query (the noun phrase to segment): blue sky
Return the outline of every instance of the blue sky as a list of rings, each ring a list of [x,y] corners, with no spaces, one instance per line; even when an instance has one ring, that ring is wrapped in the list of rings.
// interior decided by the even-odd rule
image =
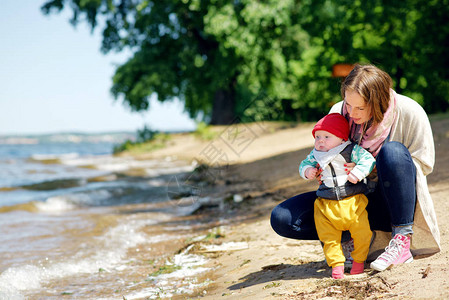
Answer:
[[[88,132],[120,131],[141,129],[145,124],[154,129],[167,130],[194,129],[195,124],[183,111],[183,104],[177,101],[162,104],[153,98],[150,111],[143,113],[133,112],[119,100],[115,101],[109,90],[112,84],[112,77],[116,65],[126,61],[125,54],[110,54],[104,55],[100,52],[101,36],[101,28],[96,28],[93,35],[85,22],[74,28],[68,21],[71,13],[68,9],[59,14],[43,15],[39,8],[46,0],[0,0],[0,7],[0,134],[29,134],[73,131]]]

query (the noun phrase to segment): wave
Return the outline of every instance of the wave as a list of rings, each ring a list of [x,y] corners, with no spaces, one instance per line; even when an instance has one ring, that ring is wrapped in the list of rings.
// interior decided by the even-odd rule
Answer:
[[[69,154],[55,155],[32,155],[29,160],[33,162],[37,162],[45,164],[60,164],[73,167],[84,168],[104,171],[109,172],[124,173],[128,172],[132,175],[151,177],[155,177],[160,175],[187,172],[191,172],[195,168],[197,163],[187,164],[183,161],[173,161],[173,159],[168,158],[165,160],[155,160],[157,159],[141,160],[131,157],[125,157],[110,155],[93,155],[81,156],[76,153],[67,153]]]
[[[55,196],[50,197],[43,201],[33,201],[26,203],[0,207],[0,213],[3,213],[18,210],[22,210],[30,212],[59,213],[85,207],[92,207],[109,205],[119,201],[112,199],[114,198],[114,192],[109,191],[106,189],[100,189],[96,190]],[[117,194],[116,190],[115,194]]]
[[[155,203],[167,200],[167,187],[160,181],[143,180],[137,181],[121,180],[123,181],[111,181],[107,182],[103,181],[96,182],[96,181],[91,182],[87,185],[80,185],[73,188],[68,188],[65,190],[55,190],[48,194],[52,194],[40,200],[31,199],[30,201],[9,205],[0,206],[0,213],[3,213],[18,210],[22,210],[32,212],[57,213],[82,208],[108,206],[117,206],[129,204],[146,203]]]
[[[86,184],[87,180],[86,179],[74,178],[69,178],[67,179],[58,179],[46,181],[41,182],[27,185],[24,185],[20,186],[20,188],[29,190],[42,191],[54,190],[70,188],[82,186]]]
[[[77,153],[66,153],[62,154],[34,154],[29,157],[28,161],[33,162],[37,162],[45,164],[61,164],[65,161],[64,160],[77,158],[80,155]]]
[[[140,288],[139,291],[130,293],[123,297],[125,299],[147,299],[172,298],[176,295],[185,294],[192,294],[196,288],[207,286],[210,282],[207,281],[198,283],[198,281],[194,279],[194,277],[211,269],[202,266],[207,263],[207,259],[203,256],[188,253],[194,245],[191,245],[182,252],[174,256],[172,264],[176,270],[170,273],[154,276],[150,276],[146,281],[152,281],[155,286],[147,287],[147,285]]]
[[[113,174],[103,175],[97,176],[90,178],[68,178],[49,180],[28,184],[19,185],[15,186],[10,186],[0,187],[0,192],[11,192],[19,190],[40,191],[50,191],[57,190],[66,189],[85,186],[87,183],[100,182],[113,181],[117,179],[117,176]]]
[[[80,155],[77,153],[67,153],[65,154],[32,154],[26,159],[16,159],[10,162],[0,161],[0,193],[7,192],[13,192],[18,190],[37,191],[53,191],[61,189],[66,189],[85,186],[87,184],[94,182],[114,181],[125,177],[156,178],[160,176],[193,172],[196,165],[196,161],[190,164],[183,161],[177,161],[172,159],[158,160],[153,159],[145,160],[141,160],[130,157],[121,157],[110,155]]]
[[[39,212],[50,213],[58,213],[72,210],[80,207],[80,206],[71,201],[70,197],[57,196],[55,197],[51,197],[44,201],[32,201],[27,203],[23,203],[14,205],[0,207],[0,213],[6,213],[14,211],[25,211],[35,213]]]
[[[111,228],[102,235],[96,238],[94,243],[89,245],[89,247],[81,247],[74,255],[69,258],[65,258],[60,261],[56,260],[48,260],[38,265],[30,264],[8,268],[4,272],[0,274],[0,299],[24,299],[23,293],[41,288],[44,283],[66,277],[84,274],[96,274],[101,269],[105,270],[123,268],[126,264],[126,256],[128,249],[148,241],[148,237],[139,230],[145,226],[154,224],[155,220],[134,220],[130,217],[127,223],[115,226]]]

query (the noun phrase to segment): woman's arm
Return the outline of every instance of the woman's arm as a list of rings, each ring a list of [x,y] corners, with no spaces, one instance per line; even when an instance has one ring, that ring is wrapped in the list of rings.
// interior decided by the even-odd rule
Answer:
[[[397,127],[395,128],[390,140],[401,142],[405,146],[407,147],[415,163],[420,166],[425,176],[431,173],[433,170],[435,159],[435,152],[433,136],[430,123],[427,115],[423,108],[415,101],[403,95],[396,94],[398,108],[399,118],[397,122]]]

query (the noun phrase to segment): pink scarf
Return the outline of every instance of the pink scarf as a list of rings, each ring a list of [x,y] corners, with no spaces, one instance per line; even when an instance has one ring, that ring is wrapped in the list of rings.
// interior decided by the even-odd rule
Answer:
[[[397,115],[396,108],[396,93],[391,89],[392,95],[389,105],[382,121],[376,126],[371,126],[370,121],[361,125],[355,124],[352,118],[351,119],[348,112],[347,112],[345,103],[343,103],[342,114],[348,119],[350,128],[350,139],[371,153],[375,157],[376,157],[386,139],[389,135]]]

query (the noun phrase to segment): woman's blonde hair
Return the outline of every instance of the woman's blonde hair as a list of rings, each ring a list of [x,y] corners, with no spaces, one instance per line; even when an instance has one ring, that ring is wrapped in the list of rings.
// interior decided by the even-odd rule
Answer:
[[[373,65],[366,65],[356,64],[342,84],[341,91],[342,98],[345,99],[345,93],[347,90],[356,92],[362,97],[369,108],[372,118],[374,124],[378,124],[383,120],[384,114],[389,107],[390,99],[390,90],[392,87],[392,78],[385,72]]]

